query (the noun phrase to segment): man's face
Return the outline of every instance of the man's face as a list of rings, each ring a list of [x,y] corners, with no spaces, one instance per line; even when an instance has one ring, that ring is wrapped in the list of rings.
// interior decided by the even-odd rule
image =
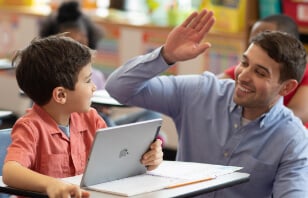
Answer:
[[[283,83],[279,83],[280,72],[279,63],[278,63],[267,55],[267,54],[262,48],[255,44],[251,44],[247,50],[243,53],[242,59],[235,71],[236,84],[233,98],[236,103],[244,107],[244,112],[243,116],[248,119],[253,119],[268,111],[275,103],[280,97],[279,93],[282,87],[283,87]]]

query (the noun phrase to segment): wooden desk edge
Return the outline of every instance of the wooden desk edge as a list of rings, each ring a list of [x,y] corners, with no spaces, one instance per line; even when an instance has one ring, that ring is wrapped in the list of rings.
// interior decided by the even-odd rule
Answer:
[[[246,173],[238,172],[235,173],[245,174],[245,177],[243,177],[240,179],[233,181],[229,181],[225,183],[221,183],[221,184],[204,189],[194,191],[190,193],[188,193],[184,195],[176,196],[176,198],[184,198],[193,197],[202,194],[213,192],[217,190],[219,190],[234,186],[243,183],[248,182],[250,178],[250,174]],[[230,174],[235,174],[233,173],[232,173]]]
[[[233,180],[216,185],[211,187],[207,187],[206,189],[195,190],[195,191],[179,195],[172,196],[178,198],[191,197],[202,194],[207,193],[226,188],[246,182],[248,182],[251,174],[239,172],[235,172],[230,174],[240,174],[242,178],[235,180]],[[4,186],[0,185],[0,193],[10,194],[15,195],[28,197],[37,198],[48,198],[47,194],[42,193],[24,190],[12,188],[7,186]],[[101,193],[102,197],[104,194],[109,196],[112,197],[122,197],[120,196],[116,196],[116,195]],[[148,196],[146,195],[150,193],[146,193],[142,195],[142,194],[135,196],[137,197],[144,196]],[[158,191],[154,191],[149,194],[155,193]],[[1,180],[3,176],[0,176]],[[170,189],[172,190],[176,190],[176,188],[174,189]],[[163,189],[161,190],[165,190],[167,189]]]
[[[24,190],[12,188],[7,186],[0,186],[0,193],[8,194],[13,195],[21,196],[25,197],[38,198],[48,198],[48,196],[46,194],[37,192]]]

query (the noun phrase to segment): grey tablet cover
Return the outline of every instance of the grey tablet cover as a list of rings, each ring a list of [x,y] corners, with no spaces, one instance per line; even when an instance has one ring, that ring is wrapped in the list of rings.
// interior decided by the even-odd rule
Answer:
[[[83,175],[80,186],[85,187],[105,182],[137,175],[142,174],[146,172],[146,167],[139,162],[143,154],[148,150],[150,145],[156,137],[160,129],[162,123],[162,119],[154,119],[152,120],[144,121],[135,123],[106,128],[98,130],[96,133],[89,157],[86,168]]]

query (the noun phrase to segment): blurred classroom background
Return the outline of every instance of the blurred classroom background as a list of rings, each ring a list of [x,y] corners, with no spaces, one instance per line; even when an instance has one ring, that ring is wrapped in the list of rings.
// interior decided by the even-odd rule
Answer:
[[[237,64],[243,51],[247,46],[248,35],[253,22],[272,14],[283,13],[290,16],[298,23],[302,41],[308,49],[308,0],[302,0],[79,0],[84,11],[98,24],[104,29],[105,33],[104,39],[99,43],[95,60],[95,67],[108,75],[116,68],[133,56],[149,52],[163,43],[169,31],[175,26],[181,23],[186,16],[193,11],[207,8],[214,11],[217,21],[206,40],[212,43],[212,47],[204,54],[193,60],[177,63],[166,72],[170,74],[197,74],[207,70],[211,71],[217,74],[229,67]],[[57,9],[60,3],[68,0],[0,0],[0,64],[5,65],[15,51],[26,46],[32,39],[38,35],[38,29],[41,20]],[[31,101],[19,91],[14,74],[14,69],[4,69],[0,70],[0,88],[1,92],[0,110],[13,112],[12,114],[3,116],[0,128],[10,127],[18,117],[24,114],[26,109],[31,106]],[[168,117],[164,116],[164,121],[162,129],[167,135],[166,154],[170,159],[174,157],[177,146],[177,137],[173,123]],[[124,108],[120,107],[115,109],[113,117],[137,110],[133,107]]]

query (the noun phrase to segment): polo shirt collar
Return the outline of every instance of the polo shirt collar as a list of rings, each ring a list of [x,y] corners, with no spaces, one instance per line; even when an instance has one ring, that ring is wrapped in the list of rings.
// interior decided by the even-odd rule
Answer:
[[[267,112],[263,114],[255,120],[259,122],[260,128],[261,128],[267,125],[267,124],[275,119],[276,115],[280,113],[284,107],[283,101],[283,97],[280,97],[280,98],[272,108]],[[243,107],[238,105],[234,102],[233,98],[232,97],[229,107],[229,113],[235,112],[236,111],[242,114]]]
[[[35,113],[39,116],[46,125],[49,125],[49,131],[48,131],[52,136],[52,134],[63,133],[63,137],[67,138],[60,128],[59,128],[57,123],[56,122],[43,108],[36,104],[34,104],[32,108]],[[81,132],[86,130],[86,128],[82,128],[82,129],[78,127],[75,127],[76,124],[78,125],[78,123],[73,123],[75,122],[72,120],[70,122],[70,132],[73,133],[75,132],[73,131]],[[72,117],[74,113],[72,113],[71,116]],[[80,129],[77,129],[78,128]]]
[[[34,112],[38,115],[39,115],[39,116],[45,124],[50,126],[49,128],[54,130],[50,130],[49,133],[52,134],[60,133],[61,131],[58,127],[58,125],[54,119],[40,106],[36,104],[34,104],[32,108]]]

